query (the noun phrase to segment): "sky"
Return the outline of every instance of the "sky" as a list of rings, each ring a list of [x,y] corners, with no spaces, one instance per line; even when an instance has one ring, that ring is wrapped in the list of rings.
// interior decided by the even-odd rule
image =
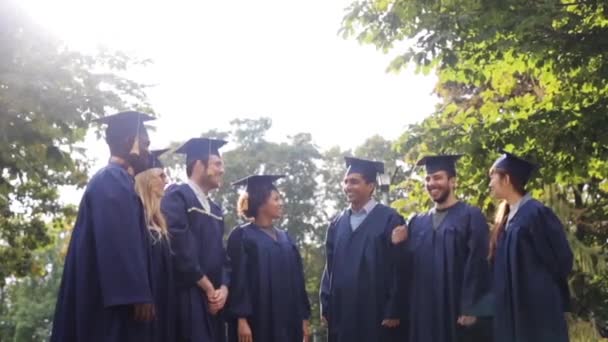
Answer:
[[[152,135],[152,148],[161,148],[173,141],[183,141],[210,129],[227,129],[231,120],[238,118],[270,117],[274,124],[267,138],[277,141],[299,132],[309,132],[320,149],[332,147],[353,148],[359,145],[368,137],[378,134],[388,139],[398,138],[408,124],[419,121],[432,112],[437,99],[431,94],[436,80],[434,76],[415,75],[412,69],[397,74],[387,73],[386,68],[394,55],[386,55],[371,46],[364,46],[352,39],[343,39],[338,33],[345,9],[353,0],[264,0],[200,1],[98,0],[19,0],[19,4],[45,28],[53,32],[73,49],[89,52],[100,46],[123,51],[135,57],[152,59],[153,64],[130,71],[127,76],[152,86],[147,92],[152,106],[160,117],[155,124],[157,130]],[[108,158],[107,148],[92,136],[84,144],[98,159],[95,167],[103,165]]]

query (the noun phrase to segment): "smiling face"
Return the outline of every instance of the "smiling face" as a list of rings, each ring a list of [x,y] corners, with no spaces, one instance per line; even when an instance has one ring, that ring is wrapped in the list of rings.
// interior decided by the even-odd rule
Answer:
[[[225,172],[223,160],[220,156],[214,155],[210,155],[206,161],[200,160],[195,161],[194,164],[192,173],[195,182],[205,189],[210,190],[216,189],[220,187],[222,183],[224,174]]]
[[[495,198],[500,200],[501,199],[505,199],[511,190],[512,186],[511,187],[510,176],[498,169],[493,168],[490,172],[490,182],[489,186],[491,195]]]
[[[346,195],[348,202],[352,204],[359,205],[367,203],[371,197],[371,196],[376,185],[372,182],[368,182],[361,174],[357,173],[350,173],[345,176],[343,182],[343,190]]]
[[[446,171],[441,170],[427,175],[425,178],[425,187],[429,195],[434,202],[438,204],[441,204],[447,201],[451,194],[455,186],[455,177],[450,177]]]
[[[263,205],[258,209],[259,215],[263,215],[274,220],[281,218],[283,211],[283,202],[280,193],[276,190],[272,190],[270,194],[267,198]]]

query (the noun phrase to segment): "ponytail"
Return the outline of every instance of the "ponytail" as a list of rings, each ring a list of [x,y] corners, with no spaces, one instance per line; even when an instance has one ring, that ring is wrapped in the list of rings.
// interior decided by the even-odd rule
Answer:
[[[239,196],[237,203],[237,212],[241,217],[247,221],[251,221],[255,218],[250,215],[249,200],[249,195],[246,191]]]
[[[488,259],[493,261],[496,251],[498,241],[505,229],[508,217],[510,211],[510,207],[505,199],[500,204],[496,213],[493,230],[492,230],[490,238],[489,252]]]

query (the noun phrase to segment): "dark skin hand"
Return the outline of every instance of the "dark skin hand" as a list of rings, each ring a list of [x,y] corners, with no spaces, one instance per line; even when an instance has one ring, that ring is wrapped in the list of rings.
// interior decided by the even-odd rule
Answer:
[[[154,304],[148,303],[142,303],[138,304],[134,304],[133,306],[134,310],[134,318],[136,321],[145,322],[153,321],[156,317],[155,308]]]

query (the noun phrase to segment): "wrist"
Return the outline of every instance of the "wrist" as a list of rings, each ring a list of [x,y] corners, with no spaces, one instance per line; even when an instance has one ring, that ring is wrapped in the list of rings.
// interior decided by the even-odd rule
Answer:
[[[198,287],[202,289],[207,294],[214,290],[214,289],[209,282],[205,281],[205,279],[203,276],[197,283]]]

